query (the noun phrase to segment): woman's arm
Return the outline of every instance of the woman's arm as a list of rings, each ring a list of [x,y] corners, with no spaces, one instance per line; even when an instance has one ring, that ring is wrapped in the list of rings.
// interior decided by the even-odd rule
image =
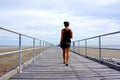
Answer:
[[[71,29],[70,34],[70,38],[72,38],[73,37],[73,33]]]
[[[60,40],[60,44],[63,39],[63,36],[64,32],[62,28],[61,32],[61,36]]]

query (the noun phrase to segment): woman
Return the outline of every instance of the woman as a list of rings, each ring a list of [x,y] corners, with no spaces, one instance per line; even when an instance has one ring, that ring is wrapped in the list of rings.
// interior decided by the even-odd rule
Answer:
[[[64,25],[65,29],[64,27],[61,31],[61,36],[60,43],[63,53],[63,62],[64,62],[67,67],[68,65],[68,63],[70,55],[70,47],[72,35],[72,31],[69,27],[69,22],[68,21],[64,21]]]

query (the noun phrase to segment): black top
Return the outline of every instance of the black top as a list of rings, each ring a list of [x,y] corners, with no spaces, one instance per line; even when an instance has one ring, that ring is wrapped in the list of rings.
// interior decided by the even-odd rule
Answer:
[[[71,29],[67,30],[63,29],[64,30],[63,37],[63,41],[66,42],[71,42],[70,37],[71,39],[71,33],[70,35]]]

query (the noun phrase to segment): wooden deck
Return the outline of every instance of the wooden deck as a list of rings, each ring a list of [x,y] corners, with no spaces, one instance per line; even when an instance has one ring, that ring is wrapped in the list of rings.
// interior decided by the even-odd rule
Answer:
[[[31,64],[23,70],[23,72],[16,75],[9,80],[120,80],[120,71],[117,71],[106,66],[95,62],[91,60],[85,58],[71,52],[71,58],[70,56],[69,66],[65,66],[65,64],[63,64],[62,56],[62,52],[61,49],[57,48],[51,48],[47,50],[44,54],[40,56],[40,58],[35,61],[36,62]]]

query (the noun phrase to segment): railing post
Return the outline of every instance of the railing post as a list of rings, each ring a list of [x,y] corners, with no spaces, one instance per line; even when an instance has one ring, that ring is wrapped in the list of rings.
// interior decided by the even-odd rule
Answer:
[[[44,40],[43,42],[43,55],[44,53]]]
[[[73,42],[73,50],[75,53],[75,42]]]
[[[35,62],[35,38],[33,38],[33,62]]]
[[[102,61],[101,50],[101,36],[99,36],[99,58],[100,64]]]
[[[88,56],[87,51],[87,39],[85,39],[85,56],[87,57]]]
[[[21,40],[21,34],[19,34],[19,58],[18,59],[19,63],[18,61],[19,65],[18,63],[19,67],[19,73],[23,72],[22,71],[22,53],[21,49],[22,51]]]
[[[78,54],[79,52],[79,40],[78,42]]]
[[[40,44],[40,48],[41,46],[41,39],[40,42],[39,41]]]
[[[41,53],[41,40],[39,40],[39,45],[40,49],[39,49]]]
[[[45,52],[46,42],[44,40],[44,54]]]

